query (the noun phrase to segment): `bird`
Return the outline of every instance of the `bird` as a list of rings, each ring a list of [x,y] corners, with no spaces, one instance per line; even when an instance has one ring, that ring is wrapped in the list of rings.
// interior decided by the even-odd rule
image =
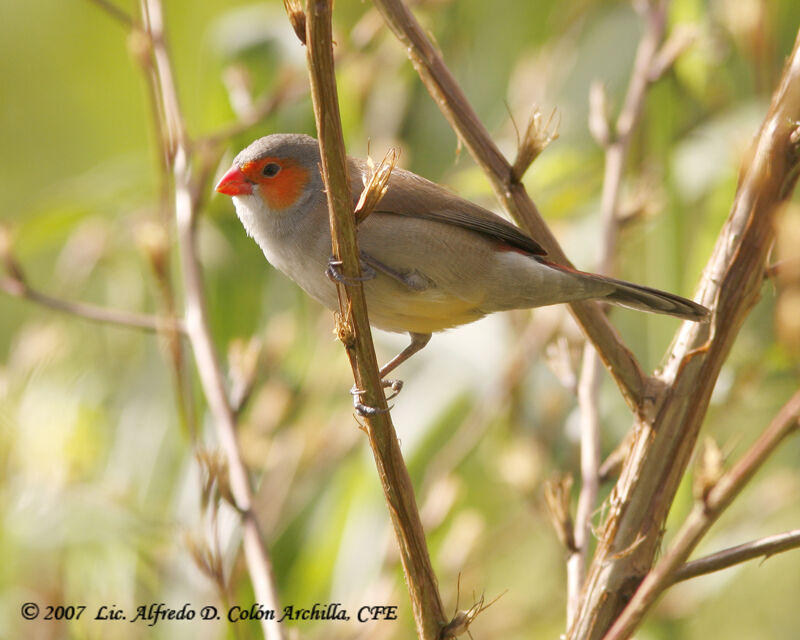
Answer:
[[[543,247],[519,228],[496,214],[410,171],[394,167],[390,174],[387,190],[371,214],[356,227],[370,325],[383,330],[409,334],[410,344],[379,370],[384,385],[399,390],[398,381],[388,380],[387,375],[427,345],[433,333],[475,321],[497,311],[532,308],[582,300],[599,300],[624,307],[696,321],[708,320],[708,308],[675,294],[613,278],[572,269],[549,261]],[[269,262],[330,310],[338,309],[339,303],[331,263],[331,238],[325,189],[320,172],[320,150],[317,140],[305,134],[276,133],[257,139],[239,153],[216,187],[217,192],[231,196],[238,216],[247,234],[255,240]],[[371,166],[364,160],[347,156],[347,168],[355,205],[369,178]]]

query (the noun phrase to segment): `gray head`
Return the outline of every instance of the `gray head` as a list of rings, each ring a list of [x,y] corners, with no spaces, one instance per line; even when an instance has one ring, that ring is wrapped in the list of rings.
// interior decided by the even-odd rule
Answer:
[[[269,157],[277,159],[288,158],[298,161],[304,166],[316,168],[320,161],[319,149],[317,140],[305,134],[287,134],[281,133],[266,136],[256,140],[238,154],[234,160],[234,164],[240,167],[249,162],[254,162]]]
[[[233,166],[217,185],[216,191],[235,197],[235,203],[245,198],[255,198],[250,208],[265,208],[269,211],[293,213],[324,196],[322,181],[319,170],[320,158],[317,141],[309,136],[300,134],[275,134],[258,139],[236,156]]]

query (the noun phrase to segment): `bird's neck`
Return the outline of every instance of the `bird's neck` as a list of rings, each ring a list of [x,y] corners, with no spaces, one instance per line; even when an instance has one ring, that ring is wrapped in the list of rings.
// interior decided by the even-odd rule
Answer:
[[[330,235],[323,193],[308,192],[298,204],[290,210],[271,210],[258,195],[235,196],[233,199],[237,213],[248,235],[253,237],[271,264],[294,278],[293,271],[298,267],[293,263],[300,259],[312,261],[327,260],[330,254]]]

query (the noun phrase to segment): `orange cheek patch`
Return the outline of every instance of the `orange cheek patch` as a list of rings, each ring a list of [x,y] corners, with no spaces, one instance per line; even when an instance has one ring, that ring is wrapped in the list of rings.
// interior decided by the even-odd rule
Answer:
[[[271,210],[281,210],[291,206],[296,203],[309,181],[309,172],[303,167],[287,159],[272,158],[268,157],[250,164],[254,166],[243,167],[244,172],[259,176],[255,181],[264,200]],[[260,174],[263,167],[272,162],[276,163],[281,166],[281,171],[271,179]]]

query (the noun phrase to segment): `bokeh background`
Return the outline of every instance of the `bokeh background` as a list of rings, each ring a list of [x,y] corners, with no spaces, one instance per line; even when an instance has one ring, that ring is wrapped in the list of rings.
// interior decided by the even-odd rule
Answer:
[[[91,619],[103,603],[131,611],[149,602],[223,606],[219,589],[196,564],[197,549],[219,548],[229,580],[228,602],[248,606],[253,599],[238,548],[236,518],[223,503],[217,511],[205,504],[192,433],[213,458],[215,442],[196,382],[193,421],[178,412],[165,340],[134,330],[97,325],[0,294],[0,638],[258,638],[258,626],[199,623],[122,624]],[[555,638],[563,631],[565,602],[564,554],[543,507],[542,484],[556,472],[577,471],[577,416],[574,381],[582,340],[564,308],[504,314],[435,337],[429,347],[398,372],[407,383],[392,412],[418,495],[447,611],[454,610],[460,574],[460,607],[503,594],[472,626],[474,638]],[[364,604],[399,605],[398,622],[296,623],[290,627],[301,638],[413,638],[410,609],[371,455],[352,415],[349,368],[332,332],[332,316],[269,266],[238,223],[229,198],[213,195],[211,181],[198,235],[215,341],[222,356],[260,346],[256,381],[239,429],[243,453],[260,483],[259,510],[274,557],[281,602],[299,607],[338,601],[352,613]],[[5,237],[32,285],[53,295],[131,310],[163,312],[163,300],[147,254],[153,232],[172,242],[158,204],[161,180],[150,103],[125,30],[91,3],[5,0],[0,15],[0,213]],[[759,125],[800,22],[797,0],[675,0],[669,25],[691,25],[697,41],[651,91],[632,147],[623,200],[625,217],[615,269],[618,276],[690,296],[733,199],[740,156]],[[599,200],[604,158],[587,130],[589,86],[595,79],[605,83],[614,111],[623,97],[642,23],[625,0],[433,1],[415,7],[489,130],[512,158],[516,142],[513,119],[522,127],[535,106],[558,113],[560,137],[527,172],[526,187],[577,266],[591,270],[599,257]],[[286,83],[300,90],[257,125],[231,139],[216,175],[255,137],[280,130],[314,133],[303,50],[292,32],[280,1],[165,0],[167,30],[189,134],[198,138],[236,121],[227,84],[267,96]],[[349,153],[381,157],[391,145],[401,149],[400,164],[497,211],[490,189],[420,84],[403,51],[368,3],[337,2],[334,13],[342,117]],[[661,602],[637,637],[644,639],[797,638],[800,553],[792,552],[676,586]],[[740,454],[800,382],[800,303],[790,284],[769,282],[722,371],[704,429],[729,456]],[[795,527],[800,519],[800,441],[788,440],[706,538],[701,554]],[[658,367],[678,321],[614,309],[612,319],[648,371]],[[631,417],[608,375],[601,393],[603,452],[610,452],[630,428]],[[23,622],[18,609],[26,601],[89,607],[79,622]],[[781,218],[782,258],[798,256],[800,216],[792,207]],[[379,360],[384,361],[404,345],[406,337],[377,333]],[[670,524],[679,523],[692,503],[688,480],[674,505]]]

